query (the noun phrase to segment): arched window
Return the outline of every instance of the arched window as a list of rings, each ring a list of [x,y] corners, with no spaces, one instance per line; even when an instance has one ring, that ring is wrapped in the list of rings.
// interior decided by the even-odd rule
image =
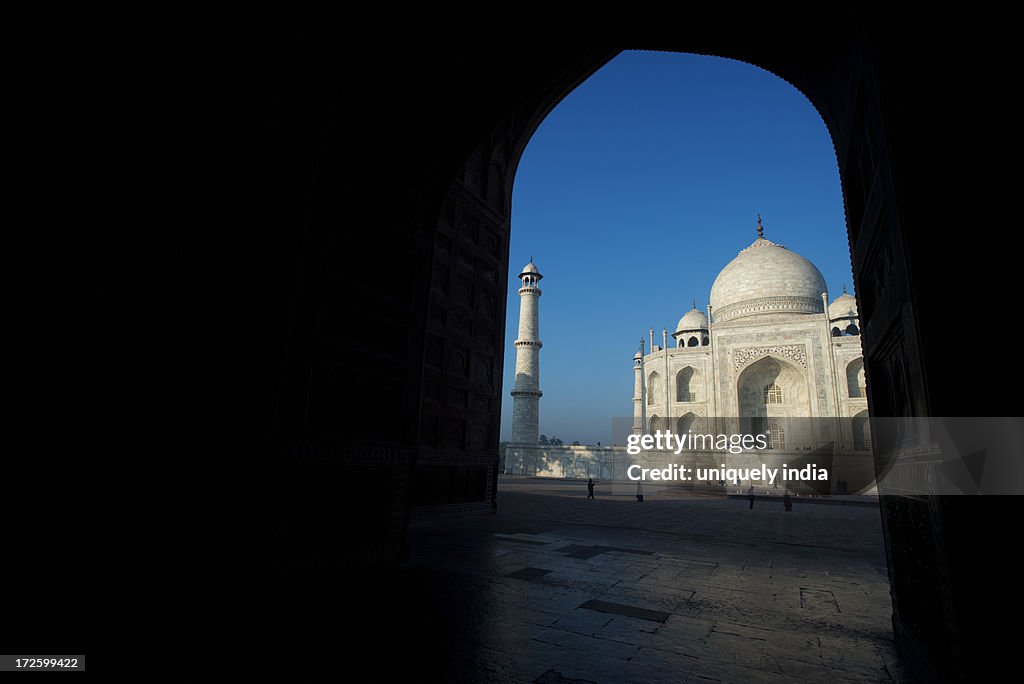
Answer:
[[[768,422],[767,432],[768,436],[768,448],[773,449],[785,449],[785,431],[781,422],[776,420],[772,420]]]
[[[842,335],[842,333],[839,327],[836,326],[832,328],[831,332],[832,336],[833,336],[837,337]]]
[[[779,404],[783,403],[783,398],[782,389],[774,383],[765,386],[763,392],[765,404]]]
[[[785,449],[785,431],[780,421],[772,420],[768,422],[767,432],[768,438],[768,449]]]
[[[708,346],[710,341],[708,336],[704,336],[702,340],[702,346]]]
[[[699,345],[699,341],[697,337],[693,336],[691,336],[688,341],[688,346],[691,347],[695,347]]]
[[[863,358],[857,358],[849,363],[846,370],[848,393],[849,398],[861,398],[866,396],[865,387],[865,376]]]
[[[854,449],[858,451],[866,451],[871,449],[870,425],[867,411],[862,411],[852,418],[852,426]]]
[[[699,430],[699,426],[696,422],[697,418],[695,414],[691,413],[686,413],[686,414],[677,419],[677,434],[684,435],[688,433],[691,429],[695,430]]]
[[[783,414],[775,408],[785,407],[787,415],[812,415],[807,379],[797,367],[784,361],[768,356],[756,362],[748,365],[742,372],[737,382],[739,418],[778,416]]]
[[[664,429],[662,425],[663,420],[656,415],[652,415],[649,420],[648,431],[649,433],[653,433],[659,430]]]
[[[691,367],[686,367],[677,373],[676,381],[677,395],[676,400],[680,402],[689,402],[696,401],[694,382],[695,370]]]
[[[661,380],[660,376],[656,371],[650,374],[648,381],[648,396],[647,400],[649,405],[658,403],[663,397],[661,386]]]
[[[859,335],[859,329],[855,324],[851,323],[846,329],[846,334],[852,336]]]

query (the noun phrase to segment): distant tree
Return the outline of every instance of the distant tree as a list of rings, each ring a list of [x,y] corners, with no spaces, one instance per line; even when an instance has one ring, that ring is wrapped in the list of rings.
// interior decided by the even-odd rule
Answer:
[[[574,440],[572,443],[572,446],[581,446],[581,444],[578,440]]]
[[[552,436],[550,440],[550,444],[554,446],[559,446],[563,445],[563,441],[557,437],[556,436]]]
[[[542,445],[548,445],[551,443],[550,442],[547,436],[543,434],[541,434],[539,438],[539,444]]]

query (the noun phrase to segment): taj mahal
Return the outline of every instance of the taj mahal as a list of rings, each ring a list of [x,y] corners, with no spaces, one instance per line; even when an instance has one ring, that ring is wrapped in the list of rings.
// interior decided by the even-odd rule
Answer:
[[[634,379],[632,434],[651,434],[664,429],[677,433],[730,430],[766,434],[773,460],[792,460],[823,445],[846,454],[866,454],[871,446],[857,300],[845,291],[830,302],[825,280],[816,266],[792,249],[766,238],[760,216],[756,219],[757,237],[722,268],[712,285],[706,311],[693,306],[680,317],[674,330],[648,331],[631,360]],[[517,462],[524,474],[545,474],[557,476],[593,476],[615,479],[630,460],[618,447],[537,447],[541,389],[540,372],[540,271],[532,260],[521,271],[519,336],[514,343],[517,351],[512,438],[502,451],[504,472],[516,472]],[[708,464],[721,459],[708,454]]]
[[[694,307],[681,316],[673,333],[663,328],[659,345],[650,330],[650,352],[644,352],[644,341],[634,357],[634,433],[664,429],[684,434],[710,417],[738,417],[760,419],[770,432],[773,447],[785,449],[784,418],[868,415],[856,299],[845,292],[829,304],[825,281],[819,270],[801,255],[764,237],[763,227],[758,216],[757,238],[722,269],[711,288],[707,313]]]

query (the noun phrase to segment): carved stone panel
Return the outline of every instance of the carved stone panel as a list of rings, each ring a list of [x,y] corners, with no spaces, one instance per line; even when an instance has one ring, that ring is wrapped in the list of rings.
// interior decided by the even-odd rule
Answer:
[[[733,352],[733,369],[739,371],[751,362],[768,355],[773,355],[790,360],[807,369],[807,354],[806,345],[776,345],[772,346],[738,349]]]

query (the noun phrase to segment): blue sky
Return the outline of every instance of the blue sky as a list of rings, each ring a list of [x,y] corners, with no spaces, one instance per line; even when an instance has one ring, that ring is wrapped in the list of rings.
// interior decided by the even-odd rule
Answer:
[[[501,439],[509,438],[519,306],[516,275],[532,255],[541,272],[540,339],[541,432],[565,440],[609,444],[613,416],[632,416],[632,356],[652,326],[659,341],[662,327],[672,330],[694,301],[705,311],[712,283],[721,269],[756,237],[756,216],[761,213],[766,237],[808,258],[823,273],[832,299],[852,284],[852,275],[836,158],[825,124],[807,99],[788,83],[761,69],[740,62],[705,56],[630,51],[622,53],[565,98],[540,126],[525,151],[514,180]]]

